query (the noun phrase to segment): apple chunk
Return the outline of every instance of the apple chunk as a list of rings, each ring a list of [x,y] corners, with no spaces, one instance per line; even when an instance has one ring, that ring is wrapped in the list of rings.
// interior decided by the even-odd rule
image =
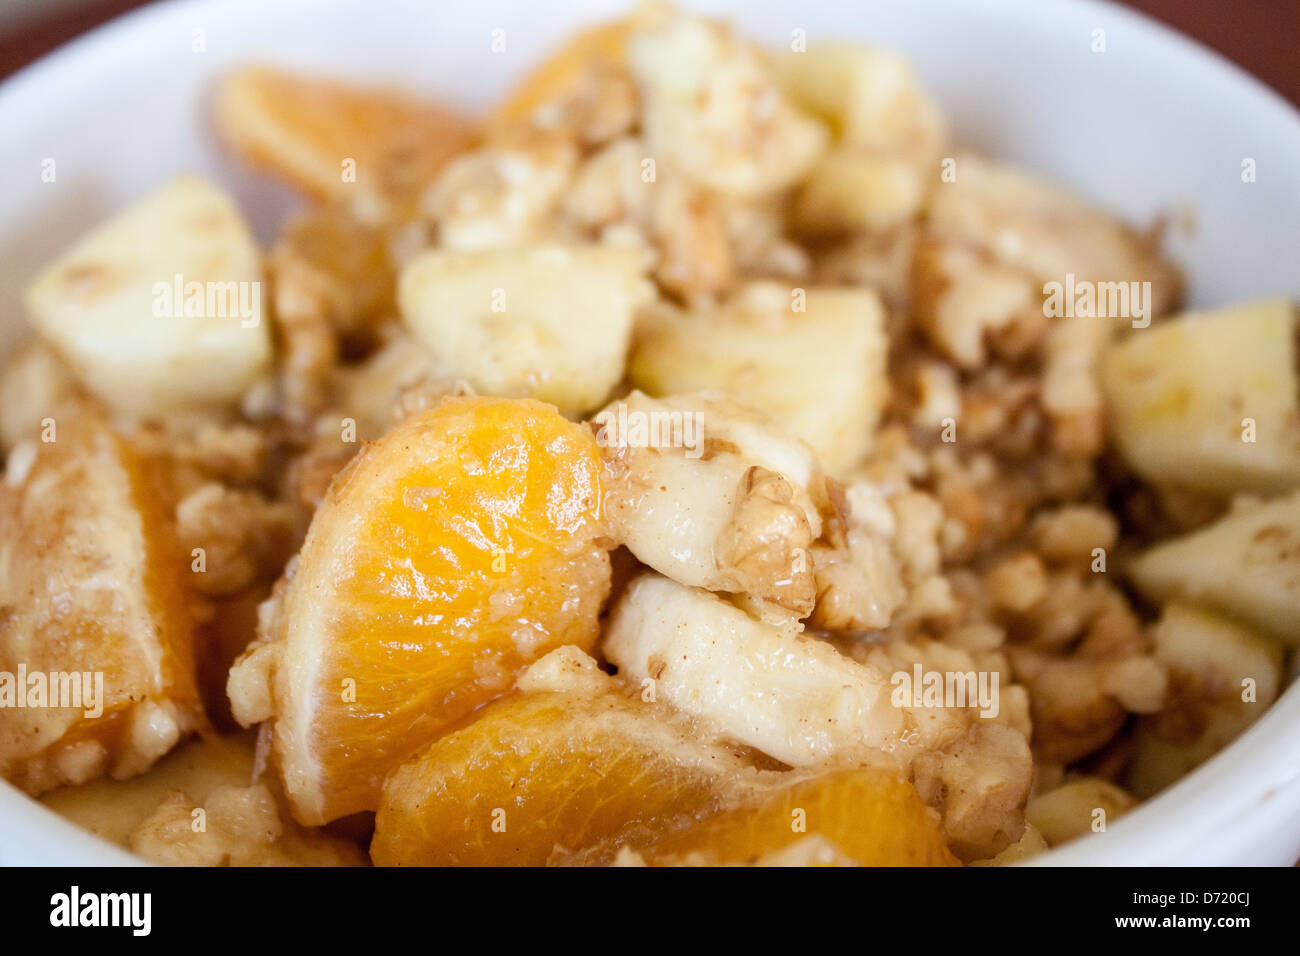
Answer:
[[[569,415],[597,408],[622,376],[635,309],[653,294],[643,272],[650,265],[645,251],[633,248],[549,243],[530,247],[473,251],[430,250],[409,262],[399,278],[398,301],[406,325],[450,375],[467,380],[478,392],[509,398],[531,397],[554,404]]]
[[[887,394],[885,338],[881,302],[871,290],[826,287],[802,289],[770,281],[753,282],[716,310],[681,311],[665,306],[645,311],[628,371],[633,383],[655,396],[710,390],[720,391],[736,402],[761,413],[786,434],[804,440],[814,449],[827,473],[838,477],[849,473],[869,451]]]
[[[1177,597],[1203,604],[1292,643],[1300,642],[1300,492],[1260,504],[1239,506],[1208,527],[1160,543],[1139,555],[1127,568],[1127,575],[1144,595],[1158,603]]]
[[[116,410],[143,415],[234,404],[271,360],[271,340],[263,312],[260,252],[233,201],[217,188],[195,177],[179,177],[87,234],[43,272],[26,293],[29,316],[40,335],[66,359],[84,386]]]
[[[1142,477],[1158,485],[1174,485],[1226,496],[1242,491],[1277,492],[1300,486],[1300,382],[1297,375],[1295,345],[1295,312],[1288,302],[1274,301],[1186,315],[1147,329],[1135,329],[1105,353],[1099,370],[1116,443],[1126,462]]]

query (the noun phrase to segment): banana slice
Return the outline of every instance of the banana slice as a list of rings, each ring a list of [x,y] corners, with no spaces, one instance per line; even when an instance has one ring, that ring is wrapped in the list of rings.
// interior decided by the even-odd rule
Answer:
[[[792,206],[792,218],[798,230],[811,235],[888,230],[917,217],[931,186],[939,182],[939,160],[948,138],[941,112],[919,85],[908,63],[900,56],[874,48],[848,43],[827,43],[781,57],[779,68],[785,92],[802,108],[828,123],[836,135],[837,143],[812,170]]]
[[[271,360],[271,342],[263,310],[262,272],[259,249],[231,199],[216,187],[195,177],[177,178],[86,235],[45,270],[27,291],[26,306],[35,329],[70,363],[82,384],[116,410],[144,415],[234,404]]]
[[[543,231],[566,188],[572,188],[576,149],[564,140],[531,144],[487,146],[465,152],[449,162],[421,198],[422,211],[438,225],[439,244],[445,248],[470,251],[525,244]]]
[[[810,450],[800,442],[775,435],[751,413],[719,398],[700,395],[655,400],[636,391],[604,408],[594,419],[607,470],[602,486],[602,503],[612,537],[644,563],[683,584],[712,590],[747,594],[805,617],[812,611],[815,598],[811,548],[821,531],[821,519],[809,490],[821,477]]]
[[[474,252],[429,251],[412,260],[400,275],[398,297],[403,319],[414,335],[452,374],[468,381],[479,393],[505,397],[533,397],[553,404],[568,414],[579,414],[599,405],[621,377],[635,309],[654,294],[644,274],[650,263],[646,251],[630,247],[546,244],[517,249],[497,249]]]
[[[889,679],[873,667],[849,660],[828,644],[758,621],[712,594],[651,574],[633,582],[614,613],[604,646],[605,656],[633,681],[648,682],[656,695],[682,710],[711,721],[726,734],[792,766],[813,766],[879,749],[894,749],[904,731],[904,710],[892,705]]]

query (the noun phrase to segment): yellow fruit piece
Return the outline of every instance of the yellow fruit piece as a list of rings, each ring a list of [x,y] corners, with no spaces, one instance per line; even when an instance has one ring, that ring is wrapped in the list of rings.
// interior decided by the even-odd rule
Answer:
[[[1213,311],[1186,313],[1153,327],[1135,329],[1104,352],[1098,371],[1116,447],[1133,470],[1153,484],[1188,488],[1226,498],[1245,491],[1274,495],[1300,486],[1300,379],[1296,365],[1296,312],[1290,302],[1278,300],[1243,304]]]
[[[1162,540],[1133,558],[1123,572],[1140,592],[1154,604],[1182,597],[1290,644],[1300,644],[1300,491],[1260,501],[1242,501],[1214,522],[1188,533]]]
[[[271,634],[280,654],[273,667],[274,748],[294,814],[301,823],[317,824],[377,806],[383,777],[473,710],[511,688],[520,668],[559,645],[593,646],[610,575],[599,512],[598,450],[590,431],[563,419],[553,408],[533,401],[459,397],[406,420],[378,442],[368,446],[338,476],[313,519]],[[232,700],[243,678],[238,664],[231,678]],[[236,716],[248,723],[251,711],[236,704]]]
[[[822,861],[874,865],[956,865],[941,835],[936,814],[925,806],[909,783],[892,770],[865,768],[837,771],[815,777],[758,769],[749,756],[701,738],[700,728],[669,708],[633,699],[587,658],[585,668],[566,647],[537,665],[519,682],[524,693],[492,703],[469,724],[444,737],[387,778],[370,853],[377,865],[521,865],[610,863],[629,850],[652,864]],[[573,668],[555,684],[555,673],[566,667]]]
[[[265,67],[245,67],[225,77],[216,95],[216,122],[227,142],[249,162],[273,173],[312,196],[355,204],[379,202],[391,214],[410,213],[420,192],[447,158],[465,148],[472,138],[471,124],[450,110],[389,90],[367,88],[316,77],[298,76]],[[355,176],[348,176],[348,160],[354,164]]]
[[[649,262],[644,250],[589,244],[544,244],[470,252],[431,250],[414,257],[402,271],[397,291],[403,320],[415,338],[454,375],[481,392],[500,396],[533,397],[555,404],[565,414],[580,415],[601,404],[621,377],[637,308],[655,295],[644,274]]]
[[[790,847],[810,835],[820,836],[858,864],[870,866],[945,866],[960,865],[947,848],[936,815],[922,803],[913,786],[895,772],[877,768],[859,768],[837,771],[760,791],[747,801],[644,848],[641,855],[650,863],[692,863],[713,865],[755,862]]]
[[[748,283],[717,308],[679,310],[661,302],[640,311],[626,375],[633,385],[656,397],[700,391],[720,391],[732,400],[764,415],[780,433],[806,441],[827,473],[834,477],[847,477],[869,451],[888,396],[887,345],[882,306],[874,291],[864,288],[796,287],[770,279]]]
[[[929,184],[930,168],[913,157],[840,147],[830,151],[818,162],[797,194],[791,210],[791,217],[798,230],[814,235],[833,235],[858,231],[883,231],[901,225],[919,214]]]
[[[1139,799],[1151,796],[1177,781],[1233,741],[1269,709],[1285,685],[1285,646],[1242,622],[1179,599],[1169,600],[1152,632],[1155,658],[1170,670],[1171,699],[1161,713],[1142,719],[1136,728],[1134,756],[1126,771],[1126,785]]]
[[[260,288],[263,275],[260,249],[233,198],[211,183],[192,176],[178,176],[87,232],[44,268],[24,293],[31,325],[68,365],[77,381],[109,407],[132,416],[159,417],[180,411],[229,409],[272,364],[273,345]]]
[[[50,442],[20,445],[11,452],[0,496],[0,746],[0,775],[33,795],[64,783],[81,783],[107,772],[120,779],[142,772],[187,733],[204,723],[193,672],[193,627],[184,590],[189,561],[178,552],[155,474],[91,409],[85,407],[49,423]]]
[[[829,123],[844,145],[893,153],[916,152],[923,154],[937,153],[947,136],[941,111],[922,88],[906,59],[891,52],[854,43],[818,43],[809,51],[787,53],[776,62],[786,93],[801,107]]]
[[[439,740],[420,757],[397,770],[386,783],[370,854],[377,865],[538,865],[599,844],[608,847],[607,860],[622,842],[644,842],[670,821],[693,819],[718,809],[728,790],[752,779],[756,772],[733,753],[697,742],[687,729],[668,721],[650,706],[612,692],[589,696],[560,692],[536,692],[496,702],[470,725]]]
[[[560,99],[582,80],[587,71],[606,66],[621,66],[626,60],[626,44],[630,29],[628,21],[617,21],[590,28],[575,35],[517,84],[508,99],[494,111],[488,123],[489,127],[500,128],[528,120],[540,106]]]

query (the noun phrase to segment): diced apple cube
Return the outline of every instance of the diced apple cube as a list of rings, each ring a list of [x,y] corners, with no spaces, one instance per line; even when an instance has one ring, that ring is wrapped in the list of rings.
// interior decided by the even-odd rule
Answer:
[[[1300,380],[1296,374],[1295,313],[1289,302],[1274,301],[1186,315],[1147,329],[1135,329],[1105,352],[1099,369],[1115,441],[1128,464],[1142,477],[1158,485],[1185,487],[1226,497],[1241,491],[1276,492],[1300,486]]]
[[[1291,643],[1300,642],[1300,492],[1262,503],[1239,506],[1206,528],[1157,544],[1137,557],[1127,569],[1127,575],[1142,593],[1159,604],[1176,597],[1203,604]]]
[[[259,249],[232,200],[215,186],[193,177],[179,177],[90,232],[49,266],[27,291],[27,307],[35,329],[71,364],[81,383],[116,410],[142,414],[234,404],[271,361],[271,339],[263,312],[262,271]]]

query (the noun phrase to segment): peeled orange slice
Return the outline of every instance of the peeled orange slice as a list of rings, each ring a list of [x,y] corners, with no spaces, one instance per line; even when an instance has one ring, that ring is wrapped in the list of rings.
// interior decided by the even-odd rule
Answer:
[[[192,622],[187,605],[185,578],[189,573],[188,555],[179,555],[156,475],[92,410],[81,408],[50,420],[44,436],[54,440],[19,445],[11,452],[0,496],[0,775],[33,795],[64,783],[81,783],[108,772],[121,779],[142,772],[203,721],[194,675]]]
[[[248,67],[226,76],[216,95],[216,121],[223,136],[246,160],[277,175],[316,198],[356,204],[358,200],[377,202],[400,213],[413,207],[417,195],[447,158],[469,145],[471,125],[451,111],[393,91],[361,87],[323,78],[299,76],[264,67]]]
[[[597,693],[534,691],[495,702],[464,727],[440,739],[386,780],[370,854],[377,865],[542,865],[548,863],[608,863],[625,847],[652,864],[724,864],[823,856],[864,865],[954,865],[934,814],[895,770],[856,767],[811,777],[758,769],[743,756],[698,736],[698,730],[660,705],[645,704],[611,688]],[[796,845],[811,838],[832,854],[798,854]]]
[[[500,128],[528,120],[540,106],[560,99],[582,81],[587,71],[621,65],[626,61],[626,43],[630,30],[630,23],[624,20],[602,24],[577,33],[518,83],[508,98],[494,111],[488,126]]]
[[[779,853],[811,835],[820,837],[856,863],[868,866],[915,866],[960,865],[947,848],[936,815],[923,804],[913,787],[894,771],[874,768],[840,770],[776,787],[659,841],[642,851],[648,863],[746,864]]]
[[[315,515],[269,631],[270,645],[253,645],[232,671],[229,687],[236,717],[242,724],[273,717],[273,744],[292,809],[299,822],[313,825],[377,806],[383,777],[473,710],[509,689],[521,667],[563,643],[590,648],[597,638],[597,617],[609,587],[610,567],[600,519],[597,446],[591,433],[540,402],[451,397],[435,408],[405,420],[379,441],[368,446],[337,476]]]
[[[493,704],[468,726],[439,740],[415,760],[396,770],[386,783],[370,853],[376,865],[543,865],[553,858],[599,844],[608,845],[610,857],[621,842],[645,842],[663,826],[716,811],[729,790],[753,779],[757,771],[731,752],[697,742],[680,725],[661,719],[654,708],[616,693],[589,695],[544,691],[512,697]]]

